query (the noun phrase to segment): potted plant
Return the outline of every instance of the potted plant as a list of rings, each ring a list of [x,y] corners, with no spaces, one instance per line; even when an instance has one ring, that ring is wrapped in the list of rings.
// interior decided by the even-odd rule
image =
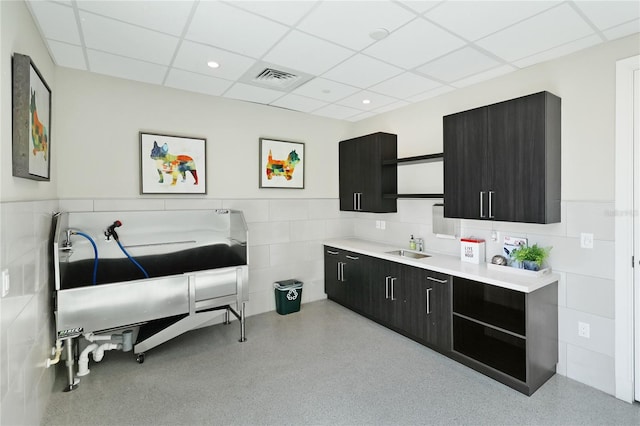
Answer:
[[[511,257],[518,263],[519,267],[528,270],[537,271],[541,268],[543,263],[547,258],[552,247],[540,247],[536,244],[529,246],[521,246],[520,248],[516,249],[511,252]]]

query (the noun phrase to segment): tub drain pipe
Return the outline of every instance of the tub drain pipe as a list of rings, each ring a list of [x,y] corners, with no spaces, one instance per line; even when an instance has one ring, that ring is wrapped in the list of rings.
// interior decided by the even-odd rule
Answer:
[[[88,333],[83,337],[91,343],[82,352],[79,358],[77,376],[81,377],[89,374],[90,372],[88,367],[89,359],[89,353],[93,353],[93,359],[95,362],[99,362],[103,359],[105,350],[117,350],[128,351],[132,350],[132,330],[125,330],[122,334],[114,335],[95,335],[91,333]],[[99,341],[103,341],[106,343],[98,344]]]

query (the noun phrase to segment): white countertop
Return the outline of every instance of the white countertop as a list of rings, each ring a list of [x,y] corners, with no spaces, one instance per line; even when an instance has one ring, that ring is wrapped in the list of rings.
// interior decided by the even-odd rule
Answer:
[[[325,245],[362,254],[451,275],[522,292],[529,293],[559,280],[559,275],[551,273],[530,276],[523,274],[521,270],[508,271],[510,270],[500,271],[488,268],[486,263],[478,264],[463,262],[457,257],[425,251],[430,257],[419,259],[414,259],[386,253],[386,252],[405,248],[380,243],[357,239],[335,239],[324,241]]]

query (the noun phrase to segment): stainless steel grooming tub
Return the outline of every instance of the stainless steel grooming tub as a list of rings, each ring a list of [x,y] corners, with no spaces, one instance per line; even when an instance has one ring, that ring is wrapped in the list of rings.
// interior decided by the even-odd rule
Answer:
[[[73,339],[87,333],[97,334],[134,327],[140,327],[134,349],[138,362],[143,362],[146,351],[183,333],[211,322],[223,310],[225,323],[229,323],[230,312],[239,319],[240,327],[240,342],[245,340],[245,304],[248,300],[249,288],[248,278],[247,227],[242,212],[234,210],[188,210],[184,211],[151,211],[58,213],[54,215],[52,230],[55,295],[56,337],[66,343],[68,360],[72,355]],[[118,230],[120,244],[147,272],[148,278],[126,255],[115,240],[106,236],[105,231],[116,220],[123,224]],[[73,364],[67,361],[69,370],[69,391],[75,387]],[[94,250],[90,240],[95,242],[98,255],[98,267],[94,282]]]

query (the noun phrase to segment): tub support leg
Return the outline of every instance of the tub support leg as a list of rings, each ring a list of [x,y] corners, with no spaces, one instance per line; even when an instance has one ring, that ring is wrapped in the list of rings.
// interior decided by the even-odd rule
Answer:
[[[224,315],[224,319],[223,324],[227,325],[230,324],[230,320],[229,307],[226,308]]]
[[[246,342],[245,327],[245,304],[243,301],[240,314],[240,321],[241,335],[239,341],[240,342]]]
[[[66,360],[67,372],[68,384],[64,391],[64,392],[68,392],[73,390],[78,387],[79,380],[76,379],[74,373],[74,365],[73,342],[73,338],[68,338],[64,339],[64,344],[66,348]]]

